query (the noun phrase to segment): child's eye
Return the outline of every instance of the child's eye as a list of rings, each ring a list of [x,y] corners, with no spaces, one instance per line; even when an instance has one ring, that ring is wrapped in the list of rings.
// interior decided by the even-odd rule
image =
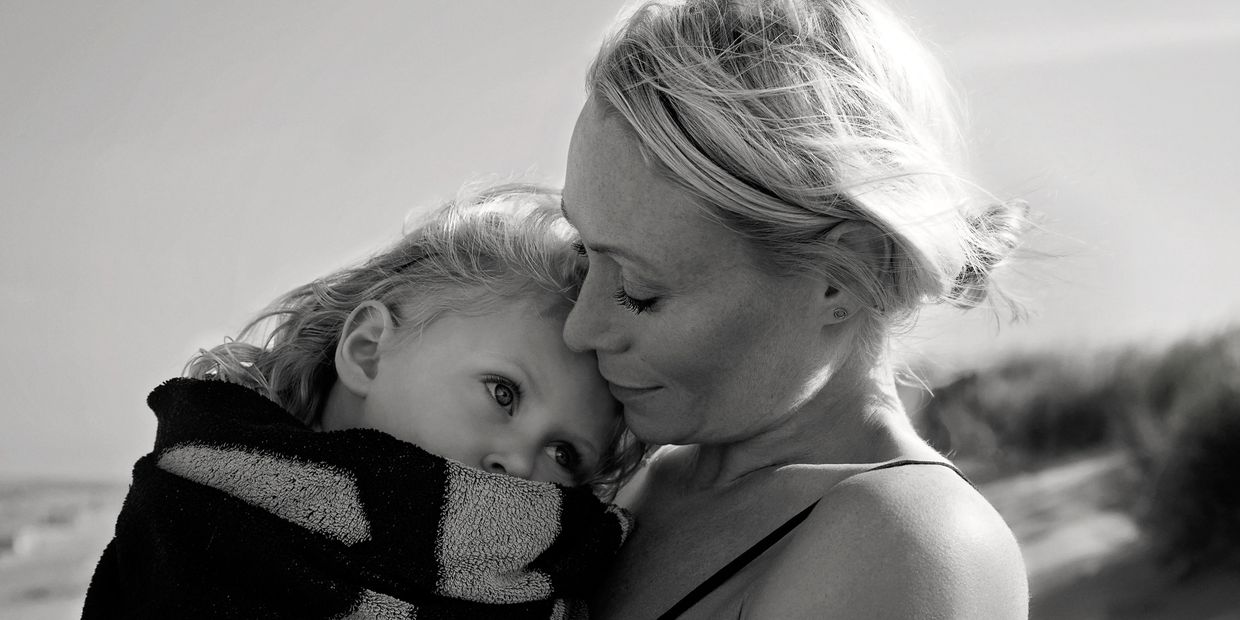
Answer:
[[[505,409],[511,416],[520,393],[520,387],[514,382],[506,378],[495,376],[490,376],[485,378],[484,383],[487,387],[493,400],[501,407]]]
[[[548,455],[555,461],[557,465],[570,472],[576,472],[580,466],[581,462],[580,456],[576,449],[570,444],[562,443],[557,443],[547,446],[545,449]]]
[[[514,399],[514,395],[509,387],[502,384],[496,384],[492,390],[493,396],[498,404],[504,407],[510,407]]]
[[[631,296],[621,287],[612,295],[618,304],[636,314],[640,314],[653,306],[657,300],[657,298],[638,299]]]
[[[587,254],[584,244],[580,241],[576,241],[571,244],[573,249],[578,255],[582,256],[586,256]]]

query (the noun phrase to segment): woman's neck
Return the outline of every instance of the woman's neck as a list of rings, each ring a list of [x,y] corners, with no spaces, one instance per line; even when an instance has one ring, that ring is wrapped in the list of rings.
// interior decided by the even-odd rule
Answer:
[[[812,397],[776,418],[757,432],[728,443],[694,445],[685,451],[684,467],[679,467],[684,485],[699,489],[729,486],[757,473],[794,465],[840,464],[877,462],[897,458],[912,451],[929,450],[913,429],[896,392],[894,373],[886,362],[880,364],[848,365],[839,368]]]

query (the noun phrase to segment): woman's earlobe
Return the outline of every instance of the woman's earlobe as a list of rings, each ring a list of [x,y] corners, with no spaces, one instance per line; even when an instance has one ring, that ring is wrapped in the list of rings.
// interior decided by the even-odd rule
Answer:
[[[828,286],[823,298],[821,307],[825,315],[822,320],[827,324],[838,324],[846,321],[855,313],[856,301],[852,295],[835,286]]]
[[[846,322],[854,314],[853,307],[846,295],[838,295],[836,299],[829,301],[827,308],[828,312],[824,318],[825,323],[834,325]]]
[[[383,340],[395,329],[391,313],[385,305],[376,301],[368,301],[361,304],[351,312],[342,329],[335,353],[334,362],[339,382],[354,395],[364,398],[378,372]]]

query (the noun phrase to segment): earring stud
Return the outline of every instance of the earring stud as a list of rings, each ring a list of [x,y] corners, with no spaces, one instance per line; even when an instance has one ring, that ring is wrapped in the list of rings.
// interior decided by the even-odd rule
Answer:
[[[844,320],[848,315],[848,311],[844,308],[835,308],[833,312],[834,318],[838,320]]]

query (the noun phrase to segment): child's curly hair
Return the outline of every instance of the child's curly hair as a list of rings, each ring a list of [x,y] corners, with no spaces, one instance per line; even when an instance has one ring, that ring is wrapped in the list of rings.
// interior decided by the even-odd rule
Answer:
[[[399,326],[413,334],[444,314],[481,315],[520,298],[551,299],[552,311],[569,312],[588,267],[573,247],[578,235],[561,214],[559,191],[527,184],[505,184],[478,191],[470,191],[437,209],[393,246],[355,267],[346,268],[294,289],[276,300],[243,329],[236,339],[198,353],[186,364],[185,376],[228,381],[254,388],[308,424],[316,423],[335,379],[334,354],[347,318],[359,304],[375,299],[386,305]],[[586,482],[606,501],[636,471],[647,451],[618,417],[609,448],[598,472]]]

